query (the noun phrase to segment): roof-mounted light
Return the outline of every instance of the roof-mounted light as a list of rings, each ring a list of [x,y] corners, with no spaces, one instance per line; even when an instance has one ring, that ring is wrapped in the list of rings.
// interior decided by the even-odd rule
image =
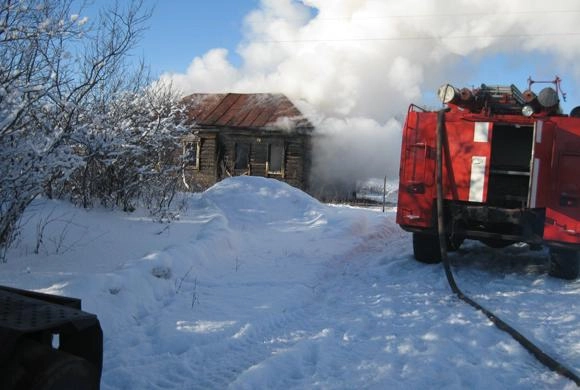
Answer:
[[[451,85],[449,84],[444,84],[438,89],[438,93],[437,93],[441,101],[446,104],[452,102],[459,95],[459,91]]]
[[[532,116],[535,112],[533,106],[528,104],[529,105],[524,105],[522,108],[522,115],[526,117],[528,117]]]

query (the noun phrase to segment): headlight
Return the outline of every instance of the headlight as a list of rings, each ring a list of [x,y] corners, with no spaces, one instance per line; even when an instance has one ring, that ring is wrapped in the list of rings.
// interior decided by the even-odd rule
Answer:
[[[534,108],[530,105],[524,105],[522,109],[522,115],[526,116],[524,117],[529,117],[533,115],[535,111],[534,112]]]

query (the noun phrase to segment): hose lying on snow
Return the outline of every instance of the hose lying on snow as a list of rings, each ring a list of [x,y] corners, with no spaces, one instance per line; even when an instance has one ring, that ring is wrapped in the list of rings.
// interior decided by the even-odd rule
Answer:
[[[548,355],[528,339],[512,327],[499,318],[493,313],[464,294],[457,285],[452,272],[447,254],[447,238],[445,229],[445,225],[443,205],[443,147],[445,124],[445,113],[447,110],[443,109],[438,112],[437,124],[436,161],[437,167],[436,172],[437,194],[437,211],[438,223],[437,227],[442,261],[444,267],[447,280],[452,291],[462,300],[486,315],[495,326],[511,335],[517,341],[543,364],[550,369],[574,381],[577,386],[580,387],[580,377],[575,373]]]

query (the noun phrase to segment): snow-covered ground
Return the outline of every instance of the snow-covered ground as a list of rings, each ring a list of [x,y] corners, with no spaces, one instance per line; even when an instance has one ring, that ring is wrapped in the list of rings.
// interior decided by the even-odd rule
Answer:
[[[59,201],[39,200],[28,210],[18,244],[10,250],[7,264],[0,264],[0,284],[82,298],[84,310],[98,314],[104,333],[103,389],[406,389],[498,389],[576,388],[572,382],[546,369],[506,334],[496,329],[485,317],[451,295],[441,265],[421,265],[412,259],[410,237],[395,224],[393,209],[385,213],[376,210],[325,205],[278,181],[247,176],[223,181],[202,194],[188,195],[179,218],[169,224],[154,222],[143,213],[128,214],[97,209],[81,210]],[[488,307],[575,371],[580,371],[580,281],[568,282],[547,277],[546,252],[531,252],[524,247],[510,247],[498,252],[472,242],[450,256],[459,285],[466,293]]]

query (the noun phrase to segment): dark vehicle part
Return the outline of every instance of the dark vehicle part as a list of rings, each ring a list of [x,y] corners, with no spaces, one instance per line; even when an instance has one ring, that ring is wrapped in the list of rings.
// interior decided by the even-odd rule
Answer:
[[[552,276],[564,279],[572,280],[577,279],[580,275],[580,264],[579,253],[576,251],[564,248],[550,247],[549,270],[549,274]]]
[[[416,260],[424,263],[431,264],[439,263],[441,261],[439,241],[437,236],[430,234],[415,232],[413,235],[413,248],[414,256]]]
[[[99,389],[102,366],[102,332],[97,316],[81,311],[81,303],[79,299],[50,295],[0,286],[0,341],[2,345],[0,352],[0,388],[7,390],[55,390],[59,389],[90,390]]]

